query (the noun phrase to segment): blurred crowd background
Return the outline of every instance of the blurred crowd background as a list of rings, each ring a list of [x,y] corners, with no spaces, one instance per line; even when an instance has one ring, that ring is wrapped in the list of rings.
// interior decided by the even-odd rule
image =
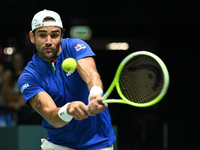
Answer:
[[[25,105],[23,98],[17,86],[17,79],[22,72],[25,65],[31,60],[34,46],[30,42],[28,34],[31,28],[31,21],[34,14],[41,10],[46,9],[54,10],[60,14],[66,31],[64,37],[76,37],[81,38],[87,42],[96,54],[96,61],[98,70],[102,78],[104,84],[104,88],[107,89],[113,78],[118,65],[125,56],[135,51],[142,50],[150,51],[158,55],[166,64],[169,70],[170,76],[170,88],[165,98],[158,105],[148,108],[136,108],[128,105],[110,104],[109,106],[113,124],[118,127],[118,144],[120,150],[156,150],[199,149],[199,118],[200,112],[198,103],[200,99],[198,95],[199,89],[199,60],[198,56],[199,48],[199,34],[200,23],[199,6],[196,2],[190,1],[178,1],[156,0],[151,1],[141,0],[131,1],[105,0],[97,1],[87,0],[83,1],[77,0],[70,1],[64,0],[57,1],[51,0],[0,0],[0,21],[0,127],[4,127],[22,125],[41,125],[41,117],[31,108]],[[111,96],[117,97],[116,91]],[[110,46],[114,43],[114,47]]]

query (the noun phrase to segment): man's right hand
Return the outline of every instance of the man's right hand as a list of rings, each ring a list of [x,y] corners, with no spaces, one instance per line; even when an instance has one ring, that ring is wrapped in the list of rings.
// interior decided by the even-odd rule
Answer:
[[[75,101],[71,102],[68,106],[67,111],[67,113],[71,115],[78,120],[82,120],[88,118],[88,108],[83,102],[79,101]]]

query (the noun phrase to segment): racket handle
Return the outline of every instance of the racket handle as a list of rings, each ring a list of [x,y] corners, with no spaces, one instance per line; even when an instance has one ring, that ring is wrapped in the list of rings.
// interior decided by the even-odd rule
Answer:
[[[104,104],[105,103],[125,103],[123,100],[119,99],[105,99],[107,100],[102,100]]]

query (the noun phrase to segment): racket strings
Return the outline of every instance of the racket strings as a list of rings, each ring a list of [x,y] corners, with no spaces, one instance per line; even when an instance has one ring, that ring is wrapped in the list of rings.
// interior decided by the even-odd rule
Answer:
[[[129,100],[135,103],[147,103],[153,100],[158,96],[162,89],[164,80],[163,77],[162,70],[156,60],[155,60],[149,56],[144,55],[140,55],[133,58],[129,61],[127,62],[122,71],[120,77],[119,83],[122,94]]]

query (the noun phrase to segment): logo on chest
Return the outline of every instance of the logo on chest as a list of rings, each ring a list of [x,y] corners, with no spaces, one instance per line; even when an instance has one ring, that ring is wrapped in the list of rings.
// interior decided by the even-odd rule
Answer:
[[[75,71],[75,70],[71,72],[67,72],[66,75],[68,77],[74,73]]]

